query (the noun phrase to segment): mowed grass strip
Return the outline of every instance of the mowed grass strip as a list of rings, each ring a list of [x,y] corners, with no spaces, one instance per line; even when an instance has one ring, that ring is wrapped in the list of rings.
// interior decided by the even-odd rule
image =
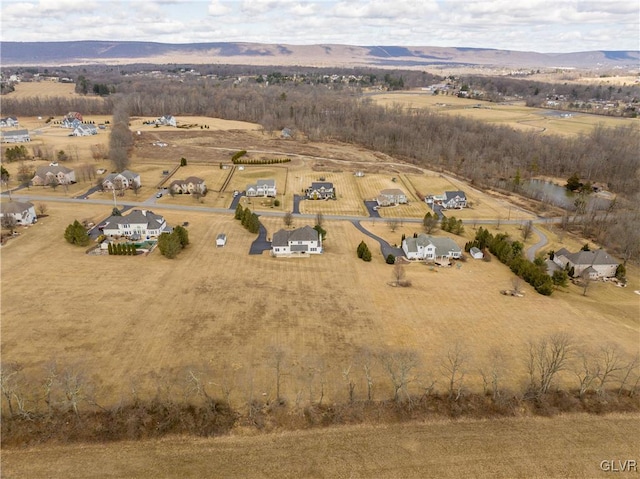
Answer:
[[[612,473],[603,469],[613,462],[619,470],[621,461],[636,460],[640,442],[636,433],[640,424],[640,418],[637,414],[600,416],[577,414],[551,418],[515,418],[485,421],[471,420],[395,424],[383,426],[350,426],[253,436],[236,436],[207,439],[175,437],[160,440],[93,445],[49,446],[2,450],[3,477],[54,477],[79,478],[90,477],[167,478],[178,477],[192,478],[208,477],[214,472],[216,477],[279,478],[320,477],[383,478],[463,477],[490,478],[590,478],[609,477]]]

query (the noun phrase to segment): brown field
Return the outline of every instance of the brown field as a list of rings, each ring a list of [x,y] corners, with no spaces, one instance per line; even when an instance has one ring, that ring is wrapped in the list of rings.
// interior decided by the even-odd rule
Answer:
[[[79,365],[97,382],[100,394],[114,399],[126,393],[125,381],[140,380],[141,389],[154,390],[153,371],[167,370],[177,375],[183,367],[202,367],[218,360],[234,365],[236,386],[231,398],[236,404],[246,399],[248,379],[269,397],[274,394],[268,351],[274,347],[285,349],[291,370],[282,387],[291,400],[303,383],[306,367],[318,361],[326,364],[327,398],[344,399],[339,370],[349,364],[359,349],[411,349],[420,352],[422,364],[421,380],[439,376],[437,365],[447,346],[460,340],[479,364],[491,347],[500,348],[506,353],[511,387],[520,387],[524,372],[520,357],[527,339],[557,331],[571,332],[586,346],[614,340],[630,353],[637,350],[637,279],[626,289],[599,282],[585,298],[578,289],[543,298],[526,285],[524,299],[499,296],[499,290],[509,288],[512,275],[500,262],[465,262],[461,268],[431,269],[419,263],[406,266],[414,287],[404,289],[390,288],[391,271],[374,242],[346,222],[327,221],[326,254],[301,260],[246,255],[253,237],[229,216],[198,212],[165,211],[170,225],[188,221],[192,244],[173,262],[155,252],[147,257],[92,257],[65,243],[62,234],[65,226],[77,218],[96,223],[109,214],[109,207],[49,203],[49,215],[2,248],[2,360],[23,362],[32,373],[38,374],[45,363],[54,359],[60,364]],[[373,251],[373,262],[364,263],[355,257],[356,246],[363,238]],[[400,230],[392,235],[384,225],[363,223],[377,234],[399,241]],[[284,226],[280,218],[263,218],[269,235]],[[382,371],[378,371],[379,395],[385,397],[389,387]],[[229,238],[226,248],[214,248],[216,234],[226,232]],[[116,314],[106,305],[115,301],[128,305]],[[479,387],[480,380],[475,370],[468,375],[470,386]],[[24,301],[24,290],[38,301]],[[297,219],[294,226],[303,226],[304,220]],[[416,226],[405,226],[409,234]],[[51,267],[71,263],[73,267]],[[159,204],[153,211],[163,212]]]
[[[76,96],[80,97],[81,96],[75,93],[75,83],[64,83],[49,81],[41,81],[39,82],[22,82],[15,84],[15,91],[8,94],[7,98],[30,98],[39,96],[44,97]],[[100,96],[94,98],[101,100]]]
[[[613,461],[620,470],[619,461],[636,460],[640,444],[637,433],[640,423],[638,414],[609,416],[575,415],[550,418],[527,418],[484,421],[470,420],[396,424],[385,426],[348,426],[328,429],[278,433],[258,436],[235,436],[211,439],[173,437],[162,440],[79,446],[45,446],[14,450],[2,450],[3,477],[50,477],[81,478],[89,477],[168,478],[181,477],[192,478],[215,477],[278,478],[325,477],[348,478],[421,478],[425,477],[452,478],[466,477],[485,478],[595,478],[615,475],[635,477],[638,472],[604,472],[601,467],[602,460]]]
[[[636,119],[618,118],[578,113],[569,118],[561,118],[548,115],[549,110],[527,107],[520,103],[500,104],[452,96],[434,95],[429,92],[400,92],[371,95],[373,100],[384,105],[400,105],[410,108],[428,108],[448,114],[460,115],[465,117],[499,125],[507,125],[514,128],[526,131],[536,131],[552,134],[573,136],[590,132],[594,127],[601,124],[608,127],[629,126],[640,129],[640,121]],[[482,108],[472,108],[479,104]]]

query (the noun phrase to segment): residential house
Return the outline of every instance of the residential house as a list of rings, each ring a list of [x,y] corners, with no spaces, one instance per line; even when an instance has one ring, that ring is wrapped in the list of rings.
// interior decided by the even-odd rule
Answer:
[[[73,132],[72,133],[73,136],[88,136],[95,135],[99,132],[97,132],[97,128],[93,125],[89,124],[79,124],[79,125],[75,127]]]
[[[590,279],[614,277],[619,263],[610,256],[605,250],[601,249],[593,251],[579,251],[576,253],[570,253],[567,249],[563,248],[554,254],[553,262],[563,268],[574,269],[574,277],[588,275]]]
[[[64,118],[66,120],[70,120],[70,121],[75,119],[81,122],[83,121],[83,117],[81,113],[71,111],[73,112],[69,112]]]
[[[21,130],[6,131],[2,131],[1,133],[2,143],[16,143],[29,142],[31,139],[29,133],[27,129],[19,129]]]
[[[335,190],[332,182],[312,182],[311,186],[305,190],[306,198],[315,200],[320,199],[327,199],[331,198],[335,199],[336,197]]]
[[[171,115],[165,115],[155,120],[155,124],[157,125],[168,126],[176,127],[177,126],[177,122],[175,118]]]
[[[382,190],[376,199],[379,206],[388,206],[392,205],[405,204],[408,202],[405,193],[400,189],[395,188],[393,189],[386,189]]]
[[[117,215],[111,216],[98,228],[102,230],[104,235],[111,237],[126,237],[133,240],[157,238],[160,234],[172,231],[167,225],[165,218],[160,215],[156,214],[149,210],[134,209],[128,214],[124,216]]]
[[[29,225],[37,222],[37,217],[33,203],[27,202],[10,201],[8,202],[4,202],[0,204],[0,218],[7,216],[13,217],[15,219],[15,223],[19,225]]]
[[[465,193],[462,191],[446,191],[444,194],[444,198],[441,203],[442,207],[448,209],[461,209],[467,207],[467,201]]]
[[[18,119],[15,117],[10,117],[12,116],[4,118],[0,118],[0,127],[18,127],[19,125]]]
[[[142,186],[140,176],[139,174],[125,169],[122,173],[113,173],[106,176],[102,183],[103,190],[124,189],[132,188],[135,183],[138,187]]]
[[[276,185],[276,181],[273,179],[260,179],[254,184],[247,185],[246,192],[246,197],[275,197],[277,192]]]
[[[61,124],[63,128],[73,129],[74,130],[82,125],[83,125],[82,121],[76,118],[64,118]]]
[[[318,232],[313,228],[307,225],[301,228],[293,230],[280,230],[275,233],[272,240],[272,254],[275,256],[288,256],[295,255],[318,254],[322,254],[322,239]]]
[[[75,170],[55,164],[49,164],[51,165],[38,167],[34,176],[31,181],[34,186],[44,186],[52,184],[55,180],[59,185],[68,185],[76,182]]]
[[[195,176],[191,176],[183,180],[175,180],[170,184],[169,189],[177,194],[190,194],[195,192],[197,193],[206,194],[207,188],[204,180]]]
[[[472,247],[469,252],[473,259],[483,259],[484,255],[482,251],[478,248],[476,247]]]
[[[216,246],[219,247],[223,247],[225,246],[227,241],[227,237],[226,234],[222,233],[221,233],[217,235],[216,240]]]
[[[443,260],[452,258],[456,259],[462,257],[462,250],[453,240],[447,237],[435,237],[424,234],[420,234],[412,238],[407,238],[402,241],[402,248],[407,259],[414,259],[438,262]]]

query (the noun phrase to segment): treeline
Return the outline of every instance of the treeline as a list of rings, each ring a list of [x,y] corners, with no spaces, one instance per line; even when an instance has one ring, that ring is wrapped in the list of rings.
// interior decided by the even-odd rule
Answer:
[[[28,374],[21,363],[5,362],[2,366],[0,380],[2,387],[2,446],[24,446],[50,441],[60,442],[134,440],[177,434],[208,436],[225,434],[238,425],[258,430],[293,429],[355,423],[382,423],[442,417],[466,417],[481,418],[527,415],[549,416],[563,412],[586,412],[595,413],[640,411],[638,356],[629,357],[616,344],[606,344],[596,349],[589,349],[566,333],[554,333],[523,344],[521,357],[514,359],[526,364],[527,379],[519,390],[508,386],[518,382],[509,377],[508,356],[493,349],[485,359],[473,359],[463,343],[450,344],[432,363],[422,364],[418,352],[410,350],[360,350],[340,367],[340,379],[329,379],[327,365],[309,358],[290,357],[285,350],[273,348],[265,352],[265,367],[270,370],[267,392],[259,394],[252,375],[242,386],[238,380],[238,366],[219,361],[201,367],[191,366],[175,371],[154,371],[147,374],[147,390],[143,378],[123,378],[123,393],[119,401],[101,397],[91,375],[80,366],[68,366],[52,362],[35,374]],[[482,379],[482,389],[469,387],[469,377],[475,374]],[[233,402],[231,394],[238,391],[243,399]]]

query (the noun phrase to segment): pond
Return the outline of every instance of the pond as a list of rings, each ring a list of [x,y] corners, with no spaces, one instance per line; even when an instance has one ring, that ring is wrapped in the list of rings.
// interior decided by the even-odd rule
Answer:
[[[533,179],[524,181],[521,187],[522,191],[529,197],[561,207],[571,211],[576,210],[575,201],[579,195],[567,190],[562,186],[553,183],[548,181],[537,179]],[[598,197],[593,194],[587,195],[587,211],[591,209],[603,210],[609,207],[610,200]]]

